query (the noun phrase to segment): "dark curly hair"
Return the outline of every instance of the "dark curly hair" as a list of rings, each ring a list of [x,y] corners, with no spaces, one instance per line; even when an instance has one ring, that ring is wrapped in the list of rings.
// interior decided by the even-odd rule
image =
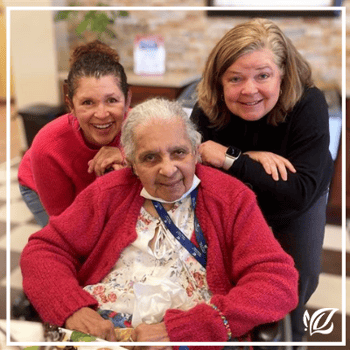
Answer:
[[[119,86],[125,97],[128,95],[128,87],[127,78],[123,67],[120,63],[118,53],[112,48],[96,39],[95,41],[77,47],[73,52],[70,59],[70,69],[67,80],[65,81],[67,85],[67,95],[71,101],[79,83],[79,79],[83,77],[92,77],[99,78],[108,75],[114,75],[116,78]]]

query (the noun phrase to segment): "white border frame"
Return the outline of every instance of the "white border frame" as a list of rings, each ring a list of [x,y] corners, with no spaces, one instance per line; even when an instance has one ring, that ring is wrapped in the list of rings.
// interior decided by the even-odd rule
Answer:
[[[10,102],[11,96],[10,84],[11,78],[10,70],[11,54],[10,49],[11,29],[11,11],[37,11],[41,10],[50,11],[68,10],[87,11],[92,9],[97,10],[152,11],[195,11],[232,10],[232,7],[209,7],[207,6],[199,7],[119,7],[36,7],[6,7],[6,57],[7,61],[6,66],[7,70],[6,79],[6,92],[7,96],[6,101],[6,116],[7,120],[6,127],[6,186],[6,212],[7,216],[6,227],[7,243],[6,248],[6,270],[7,274],[6,279],[6,303],[7,311],[6,316],[7,346],[62,346],[66,345],[82,347],[90,346],[97,347],[106,346],[110,348],[113,346],[130,346],[130,343],[119,342],[117,343],[109,342],[93,343],[71,342],[64,343],[60,342],[32,342],[28,343],[11,341],[10,336],[10,322],[11,312],[10,297],[11,291],[10,276],[11,272],[10,267],[10,255],[11,251],[10,238],[10,199],[10,168],[11,164],[10,159],[10,145],[11,133],[10,122],[11,106]],[[253,342],[239,343],[243,345],[292,345],[296,346],[300,345],[311,346],[346,346],[346,194],[345,190],[346,168],[345,160],[346,148],[345,126],[346,92],[346,81],[345,77],[346,69],[346,10],[344,6],[341,7],[324,7],[315,9],[315,7],[298,8],[298,10],[307,11],[336,10],[341,12],[342,28],[342,260],[342,342],[275,342],[271,343],[261,342]],[[161,342],[157,343],[151,342],[139,342],[138,346],[181,346],[227,346],[235,344],[227,342]],[[282,7],[277,10],[295,11],[295,8],[286,8]],[[276,10],[276,8],[254,8],[254,10]],[[251,6],[250,8],[240,8],[236,10],[252,10]]]

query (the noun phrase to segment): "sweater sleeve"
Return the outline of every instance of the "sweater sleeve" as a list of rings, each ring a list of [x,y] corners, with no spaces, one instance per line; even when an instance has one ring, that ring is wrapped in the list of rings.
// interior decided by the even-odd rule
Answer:
[[[77,133],[73,132],[73,127],[69,119],[69,115],[65,115],[54,120],[43,127],[36,136],[33,141],[30,151],[31,170],[37,192],[43,205],[49,216],[54,215],[58,215],[66,209],[73,201],[77,194],[73,178],[74,177],[72,166],[83,161],[81,154],[82,143],[78,141]],[[86,175],[78,174],[81,176]]]
[[[211,301],[222,313],[228,321],[233,337],[239,337],[245,334],[258,325],[279,320],[296,307],[298,300],[298,274],[291,257],[284,252],[268,227],[251,192],[243,191],[233,202],[227,203],[224,212],[206,201],[204,212],[208,211],[201,217],[200,223],[206,233],[210,231],[210,222],[214,221],[212,227],[216,232],[214,236],[208,238],[208,253],[207,276],[208,283],[213,295]],[[210,306],[202,303],[187,311],[175,310],[168,310],[165,316],[165,322],[170,339],[178,341],[199,341],[204,342],[227,341],[227,332],[219,313]],[[221,223],[211,219],[220,216]],[[225,239],[220,239],[222,229]]]
[[[325,190],[330,180],[333,166],[329,150],[329,118],[327,105],[320,91],[309,94],[301,103],[296,106],[291,114],[290,128],[288,134],[287,154],[283,155],[291,162],[296,169],[296,173],[288,172],[288,181],[274,181],[271,176],[266,173],[260,163],[253,160],[248,156],[244,155],[234,163],[229,172],[243,181],[250,184],[258,196],[259,202],[266,215],[280,215],[295,211],[302,211],[321,195],[320,191]]]
[[[79,283],[78,273],[94,246],[102,229],[101,212],[97,188],[91,187],[81,193],[76,200],[62,215],[50,218],[49,224],[44,228],[31,236],[22,253],[20,262],[23,278],[23,287],[24,291],[44,322],[48,322],[58,325],[63,325],[66,319],[76,311],[85,306],[97,306],[97,302],[93,297],[83,290]]]
[[[72,180],[62,167],[52,155],[40,150],[33,149],[32,156],[32,169],[35,182],[40,199],[45,209],[49,215],[58,215],[64,211],[73,201],[75,197],[75,189]]]

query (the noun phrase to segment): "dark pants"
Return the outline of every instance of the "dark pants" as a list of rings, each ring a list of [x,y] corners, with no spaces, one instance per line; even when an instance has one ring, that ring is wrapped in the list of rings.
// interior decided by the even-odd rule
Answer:
[[[305,305],[317,287],[321,266],[322,249],[326,220],[326,209],[328,197],[328,191],[326,191],[309,210],[296,219],[284,225],[273,227],[274,234],[286,252],[290,254],[294,259],[296,267],[299,272],[299,303],[297,307],[291,314],[293,341],[301,341],[304,334],[303,316],[305,309]]]

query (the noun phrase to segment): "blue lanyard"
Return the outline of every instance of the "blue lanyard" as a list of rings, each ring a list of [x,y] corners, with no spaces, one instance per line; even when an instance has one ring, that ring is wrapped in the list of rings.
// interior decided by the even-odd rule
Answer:
[[[198,191],[198,187],[191,192],[191,201],[194,212],[194,229],[196,236],[196,238],[200,248],[200,250],[196,247],[174,223],[161,203],[157,201],[151,200],[160,217],[167,228],[173,235],[192,256],[205,268],[206,267],[207,253],[207,246],[204,235],[195,214],[196,200]]]

